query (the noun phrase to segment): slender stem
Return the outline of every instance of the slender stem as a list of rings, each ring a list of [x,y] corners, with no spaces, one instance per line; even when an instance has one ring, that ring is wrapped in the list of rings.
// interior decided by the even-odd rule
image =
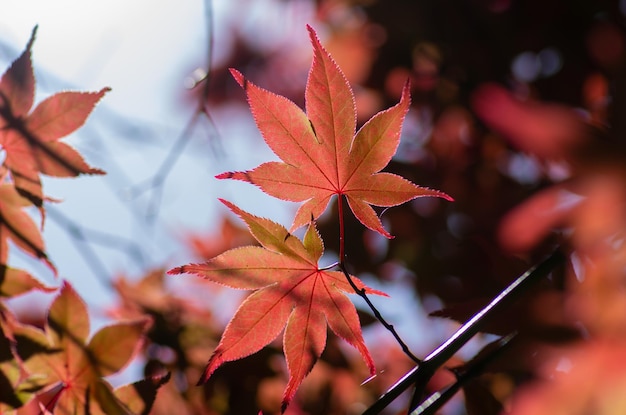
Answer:
[[[339,261],[338,266],[344,274],[349,283],[355,292],[357,294],[364,300],[376,318],[394,337],[401,347],[401,348],[406,355],[417,364],[421,363],[421,360],[412,353],[406,344],[401,338],[395,329],[393,325],[389,324],[384,318],[368,297],[366,293],[365,289],[357,287],[346,268],[345,263],[345,252],[344,250],[345,242],[343,204],[343,195],[339,194],[338,197],[338,209],[340,233],[339,248]]]
[[[401,338],[393,326],[386,321],[379,311],[373,304],[367,295],[364,288],[358,288],[347,271],[344,263],[339,263],[339,267],[346,277],[346,278],[353,289],[367,304],[373,313],[375,317],[387,330],[391,332],[405,354],[416,363],[421,363],[421,360],[414,355],[409,349],[405,342]]]
[[[213,6],[211,0],[205,0],[205,18],[208,31],[206,74],[203,79],[204,85],[195,111],[163,161],[161,163],[155,174],[148,180],[139,184],[133,188],[133,194],[140,194],[147,190],[154,190],[148,203],[146,217],[153,225],[158,216],[162,200],[164,187],[166,181],[175,165],[178,161],[192,137],[195,129],[201,116],[205,116],[213,126],[214,124],[206,105],[210,90],[210,76],[212,68],[212,58],[214,45],[213,26]]]
[[[202,112],[197,109],[193,114],[183,130],[153,176],[149,179],[135,186],[132,190],[135,196],[147,190],[153,189],[153,192],[148,203],[146,217],[149,222],[153,224],[159,213],[163,192],[163,187],[171,171],[182,154],[191,138],[198,119]]]
[[[339,263],[337,262],[334,263],[329,265],[318,269],[320,271],[324,271],[334,269],[334,268],[339,267]]]
[[[90,267],[98,281],[105,287],[109,289],[113,288],[110,275],[104,262],[89,243],[89,239],[85,234],[84,230],[58,210],[49,205],[46,209],[49,216],[60,225],[64,227],[67,233],[71,235],[73,244]]]
[[[339,263],[343,265],[345,258],[345,254],[344,247],[345,243],[344,224],[343,201],[343,195],[339,194],[337,199],[338,203],[339,227],[340,234],[339,235]]]

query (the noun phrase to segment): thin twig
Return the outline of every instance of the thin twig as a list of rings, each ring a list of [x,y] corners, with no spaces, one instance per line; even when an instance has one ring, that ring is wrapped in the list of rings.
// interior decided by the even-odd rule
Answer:
[[[146,255],[141,246],[134,241],[120,236],[85,227],[80,225],[68,217],[52,206],[46,206],[46,212],[52,215],[51,218],[64,227],[73,236],[80,234],[80,238],[85,241],[105,247],[108,247],[122,252],[135,262],[139,267],[143,268],[147,263]]]
[[[133,187],[133,194],[138,195],[149,189],[154,189],[148,204],[146,216],[149,222],[153,224],[158,215],[163,193],[163,188],[168,177],[171,171],[176,164],[190,140],[197,125],[200,116],[205,116],[210,124],[214,126],[214,122],[207,109],[206,104],[210,91],[210,75],[212,63],[213,39],[213,19],[212,4],[211,0],[205,0],[205,16],[208,32],[206,74],[203,79],[197,82],[196,85],[204,81],[202,92],[198,100],[198,104],[191,117],[165,158],[162,162],[154,175],[149,179]]]
[[[73,221],[58,210],[48,206],[46,211],[50,218],[62,226],[72,237],[72,241],[79,252],[88,264],[96,277],[106,288],[113,289],[112,285],[110,275],[104,263],[96,253],[89,243],[89,239],[85,234],[82,228]]]
[[[471,380],[481,375],[487,365],[498,357],[507,349],[508,349],[517,335],[517,331],[499,339],[495,344],[495,348],[485,355],[469,364],[462,372],[458,373],[456,381],[442,390],[434,393],[426,399],[409,414],[411,415],[433,415],[447,402],[466,384]]]
[[[340,229],[339,238],[339,261],[342,265],[345,260],[345,237],[344,224],[343,201],[343,195],[339,194],[337,197],[338,210],[339,222],[339,231]]]
[[[374,305],[366,294],[365,289],[359,289],[355,284],[345,266],[345,252],[344,250],[345,240],[343,206],[343,197],[340,193],[337,198],[340,234],[339,239],[339,262],[337,265],[344,274],[349,283],[357,295],[358,294],[364,300],[376,318],[394,337],[399,344],[403,352],[412,360],[418,364],[422,361],[412,353],[406,344],[401,338],[393,326],[387,322],[379,311]]]
[[[157,216],[161,202],[163,191],[163,187],[171,171],[182,154],[191,137],[198,118],[203,113],[196,110],[188,122],[154,175],[149,179],[135,186],[132,192],[136,195],[143,193],[145,190],[154,189],[148,205],[146,216],[149,222],[153,223]]]
[[[344,263],[340,262],[338,265],[340,269],[344,274],[349,283],[355,292],[357,294],[365,301],[377,320],[392,334],[401,347],[404,353],[416,363],[420,365],[421,360],[414,355],[409,349],[405,342],[401,338],[393,326],[386,321],[379,311],[373,304],[367,295],[365,289],[361,289],[357,287],[350,275],[347,271]]]

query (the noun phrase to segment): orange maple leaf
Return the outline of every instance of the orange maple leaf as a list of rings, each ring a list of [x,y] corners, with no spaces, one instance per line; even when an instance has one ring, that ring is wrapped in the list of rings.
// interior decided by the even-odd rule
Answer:
[[[262,246],[250,246],[232,249],[202,264],[190,264],[171,269],[168,274],[190,273],[236,289],[256,290],[241,305],[228,325],[199,382],[204,383],[219,366],[226,362],[236,360],[256,352],[274,340],[285,327],[283,347],[290,375],[283,399],[283,409],[288,405],[298,387],[317,361],[326,345],[327,325],[337,335],[359,350],[371,373],[375,373],[374,363],[364,343],[356,309],[344,293],[355,293],[342,272],[319,269],[318,262],[323,253],[323,243],[313,223],[309,227],[302,242],[282,226],[268,219],[258,217],[246,212],[229,202],[219,199],[244,220],[252,234]],[[357,287],[371,294],[387,295],[381,292],[366,287],[358,278],[352,277]]]
[[[357,219],[365,226],[387,237],[392,237],[385,229],[371,205],[387,207],[399,205],[417,197],[434,196],[452,200],[450,196],[442,192],[418,186],[397,175],[380,171],[388,164],[398,147],[402,124],[410,103],[409,84],[405,85],[400,102],[395,106],[373,116],[356,134],[356,110],[353,92],[343,73],[320,43],[314,30],[307,25],[314,52],[314,57],[305,92],[306,114],[293,102],[259,87],[247,80],[238,71],[231,69],[232,75],[245,90],[257,125],[268,145],[283,162],[268,162],[246,172],[229,172],[218,175],[218,179],[230,178],[249,182],[260,187],[265,193],[284,200],[300,202],[305,201],[296,214],[291,231],[322,215],[333,195],[344,196]]]
[[[72,177],[82,174],[105,174],[102,170],[90,167],[76,150],[67,144],[57,141],[82,126],[96,104],[110,88],[105,88],[97,92],[76,92],[68,91],[55,94],[40,103],[28,114],[34,102],[35,88],[35,81],[31,59],[31,50],[37,30],[36,26],[25,50],[12,64],[0,80],[0,145],[7,155],[3,163],[11,173],[16,190],[40,208],[44,199],[39,173],[57,177]]]
[[[133,386],[124,387],[114,390],[104,378],[117,372],[124,368],[138,351],[150,322],[146,317],[114,324],[100,329],[88,340],[90,324],[86,305],[69,283],[65,282],[50,308],[46,324],[45,331],[26,325],[16,324],[13,331],[15,337],[17,353],[22,361],[27,372],[37,376],[37,386],[57,392],[51,402],[46,403],[46,410],[53,410],[54,414],[93,415],[115,414],[130,415],[148,412],[156,391],[167,378],[154,379],[153,392],[141,395],[137,389],[133,393]]]

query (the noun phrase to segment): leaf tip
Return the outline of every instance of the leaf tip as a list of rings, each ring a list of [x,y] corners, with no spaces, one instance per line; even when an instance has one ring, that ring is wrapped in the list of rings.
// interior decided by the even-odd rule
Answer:
[[[93,175],[104,175],[108,174],[103,170],[98,168],[90,168],[87,172],[86,170],[86,174]]]
[[[246,181],[250,183],[253,183],[252,178],[251,180],[249,172],[245,171],[246,172],[235,172],[229,171],[231,172],[225,172],[217,175],[214,177],[221,180],[224,179],[232,179],[237,180]]]
[[[232,177],[233,176],[233,172],[226,172],[219,174],[214,177],[217,179],[227,179]]]
[[[370,229],[378,233],[388,239],[390,239],[390,240],[395,238],[395,236],[391,234],[385,229],[382,226],[382,224],[375,228],[372,228]]]
[[[200,386],[204,384],[208,381],[210,377],[213,373],[223,362],[221,358],[221,353],[218,353],[216,350],[205,367],[204,371],[195,386]]]
[[[256,185],[256,184],[250,175],[251,171],[228,171],[217,175],[215,178],[219,180],[226,179],[240,180],[244,182],[252,183],[252,184]]]
[[[112,88],[107,86],[108,87],[103,87],[101,90],[96,93],[96,96],[97,94],[99,99],[109,92],[112,91]]]
[[[313,45],[315,49],[322,49],[322,46],[318,36],[317,33],[313,27],[308,24],[307,23],[306,27],[309,33],[310,40]]]
[[[454,198],[446,193],[441,191],[437,191],[438,194],[436,196],[444,199],[450,202],[454,202],[455,200]]]
[[[227,200],[222,198],[218,198],[218,200],[232,211],[237,214],[241,211],[236,205],[231,202]]]
[[[176,275],[186,273],[186,266],[184,265],[182,266],[176,267],[171,269],[166,272],[166,274],[171,275]]]
[[[442,191],[433,189],[426,187],[417,186],[421,190],[421,194],[416,195],[417,198],[430,196],[431,197],[436,197],[444,199],[450,202],[454,202],[455,200],[453,197]]]
[[[246,80],[242,73],[236,69],[233,68],[229,68],[229,71],[235,80],[241,87],[245,89]]]
[[[30,38],[26,48],[27,51],[30,51],[33,44],[35,40],[38,29],[38,25],[35,25],[32,30]]]

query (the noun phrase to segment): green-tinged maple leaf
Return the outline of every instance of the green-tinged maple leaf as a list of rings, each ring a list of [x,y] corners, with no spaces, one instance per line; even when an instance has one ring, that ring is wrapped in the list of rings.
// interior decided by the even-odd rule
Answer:
[[[29,215],[25,212],[24,208],[32,205],[29,201],[18,194],[14,186],[7,184],[0,184],[0,264],[6,264],[8,253],[8,240],[10,240],[17,246],[28,254],[45,262],[48,266],[56,275],[56,270],[53,264],[49,261],[41,234],[38,227]]]
[[[13,337],[9,327],[8,321],[14,319],[10,312],[0,304],[0,415],[20,407],[31,397],[23,391],[20,386],[21,372],[19,365],[13,353],[12,345]]]
[[[253,115],[266,143],[283,162],[267,162],[249,171],[223,173],[215,177],[221,179],[230,178],[246,181],[258,186],[265,192],[280,199],[299,202],[306,201],[298,210],[291,231],[322,215],[333,195],[345,196],[356,218],[365,226],[387,237],[392,237],[385,229],[371,205],[388,207],[398,205],[420,196],[434,196],[452,200],[449,196],[442,192],[418,186],[399,176],[380,171],[388,164],[398,147],[402,124],[410,103],[409,84],[405,85],[400,102],[395,106],[373,116],[356,134],[356,110],[353,92],[344,75],[328,53],[321,45],[314,30],[308,27],[314,52],[314,56],[305,91],[306,114],[297,105],[285,98],[258,87],[246,79],[237,70],[230,70],[233,76],[246,92]]]
[[[90,325],[86,305],[67,281],[50,307],[45,332],[28,325],[17,325],[13,330],[17,352],[27,372],[43,377],[40,381],[47,389],[56,388],[57,392],[53,402],[45,404],[49,408],[54,407],[53,414],[122,414],[127,415],[136,413],[128,406],[138,406],[138,402],[127,403],[117,397],[111,386],[102,377],[116,373],[128,363],[137,351],[149,323],[147,318],[118,323],[104,327],[98,331],[88,340]]]
[[[232,249],[202,264],[191,264],[171,269],[168,274],[190,273],[236,289],[256,290],[241,305],[227,327],[205,370],[199,383],[204,383],[219,366],[226,362],[236,360],[257,352],[277,337],[285,327],[283,346],[290,376],[283,398],[283,409],[289,403],[298,387],[317,361],[326,345],[327,326],[337,335],[345,340],[359,351],[371,372],[374,373],[374,363],[363,341],[359,320],[354,306],[345,294],[354,292],[342,272],[319,269],[318,262],[323,253],[322,241],[314,225],[310,225],[302,241],[289,233],[286,228],[270,220],[258,217],[246,212],[229,202],[220,200],[245,221],[250,231],[262,246],[250,246]],[[385,295],[381,292],[367,288],[358,278],[353,278],[358,287],[363,288],[369,293]]]
[[[42,382],[43,377],[37,374],[25,374],[23,367],[15,352],[15,337],[13,331],[17,324],[17,318],[0,301],[0,414],[15,414],[17,409],[22,407],[26,404],[40,391],[45,387],[45,382]]]
[[[11,173],[15,185],[19,192],[41,209],[44,198],[39,173],[57,177],[72,177],[82,174],[105,174],[102,170],[90,167],[76,150],[67,144],[57,141],[82,126],[95,105],[109,89],[105,88],[98,92],[62,92],[51,96],[40,103],[30,112],[34,102],[35,88],[35,81],[31,59],[31,49],[37,32],[35,27],[26,49],[12,64],[0,80],[0,145],[6,153],[4,163]]]

